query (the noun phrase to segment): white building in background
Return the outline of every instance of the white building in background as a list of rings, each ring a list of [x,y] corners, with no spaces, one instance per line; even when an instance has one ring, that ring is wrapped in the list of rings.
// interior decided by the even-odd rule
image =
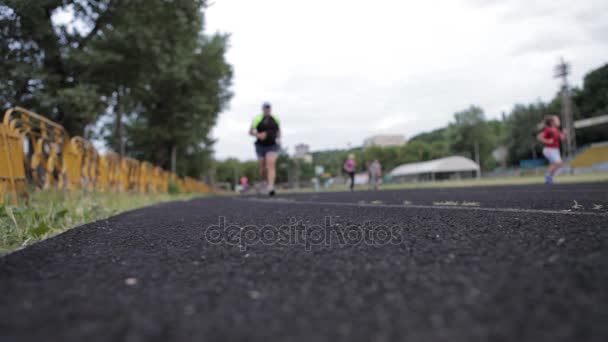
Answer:
[[[396,183],[409,182],[418,182],[425,181],[446,180],[463,179],[478,178],[480,174],[480,168],[478,164],[467,158],[459,156],[451,156],[434,160],[422,162],[405,164],[398,166],[391,171],[390,175]]]
[[[363,145],[365,147],[378,146],[382,147],[399,146],[406,144],[406,140],[404,135],[375,135],[365,139]]]
[[[295,149],[294,158],[300,159],[305,161],[311,163],[313,159],[311,154],[309,145],[305,144],[299,144],[295,146]]]
[[[295,157],[301,157],[305,155],[310,153],[310,146],[306,144],[299,144],[295,146]]]

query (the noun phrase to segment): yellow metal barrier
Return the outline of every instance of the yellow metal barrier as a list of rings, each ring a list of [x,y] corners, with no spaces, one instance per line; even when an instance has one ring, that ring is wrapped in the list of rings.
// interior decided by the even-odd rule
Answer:
[[[94,190],[98,174],[99,155],[91,143],[83,138],[79,137],[74,137],[66,143],[63,156],[64,164],[64,173],[67,180],[67,188],[73,191],[80,188],[89,191]]]
[[[139,174],[139,161],[132,158],[127,157],[123,157],[121,160],[121,187],[120,191],[127,192],[136,192],[138,189],[139,180],[138,182]]]
[[[24,166],[22,137],[17,130],[0,123],[0,204],[4,203],[7,194],[10,194],[12,204],[17,205],[18,196],[25,193],[26,182],[26,178]]]
[[[175,182],[181,192],[211,192],[209,187],[192,178],[181,179],[178,176],[148,162],[142,162],[110,152],[101,156],[90,142],[81,137],[70,137],[62,126],[44,117],[20,107],[15,107],[6,111],[0,127],[0,206],[9,194],[12,204],[16,205],[19,198],[25,196],[28,181],[43,189],[52,188],[74,191],[133,192],[151,193],[168,191],[170,181]]]
[[[158,166],[154,168],[154,184],[153,184],[155,193],[156,192],[163,192],[167,191],[169,183],[169,173]]]
[[[63,147],[66,143],[68,139],[68,135],[63,127],[37,114],[20,107],[15,107],[6,111],[3,120],[3,125],[8,128],[9,134],[17,135],[21,138],[17,143],[19,147],[12,150],[9,158],[13,159],[22,159],[26,173],[34,184],[44,189],[52,187],[62,187],[63,183],[61,159],[60,154]],[[26,155],[24,149],[26,146],[28,150]]]
[[[138,175],[138,186],[137,188],[138,192],[144,193],[153,192],[152,186],[153,178],[153,170],[154,166],[148,162],[142,162],[139,164]]]
[[[108,167],[109,190],[115,192],[119,192],[121,185],[121,159],[119,154],[113,153],[107,153],[104,157],[107,161]]]

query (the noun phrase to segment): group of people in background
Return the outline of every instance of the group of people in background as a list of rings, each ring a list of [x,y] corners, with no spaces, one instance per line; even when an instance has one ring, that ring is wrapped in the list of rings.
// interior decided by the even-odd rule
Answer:
[[[280,122],[277,116],[272,113],[271,104],[265,101],[262,106],[262,114],[257,115],[254,119],[249,131],[250,135],[256,138],[254,145],[259,164],[259,168],[262,191],[267,192],[269,196],[275,196],[276,167],[276,163],[280,149],[280,139],[281,135]],[[369,188],[377,190],[382,178],[382,167],[376,158],[373,162],[367,164]],[[354,155],[350,154],[343,167],[350,179],[350,189],[354,191],[355,173],[357,164]],[[245,189],[249,188],[248,179],[242,177],[239,184]]]
[[[380,163],[378,159],[374,159],[373,162],[367,162],[366,165],[368,180],[369,189],[377,190],[381,182],[382,178],[382,168]],[[346,160],[343,165],[343,169],[349,177],[350,181],[349,189],[354,192],[355,180],[355,176],[357,164],[355,157],[355,155],[351,153]]]
[[[280,149],[280,140],[281,134],[279,118],[272,113],[270,103],[266,102],[262,106],[262,114],[255,117],[249,131],[250,135],[255,137],[255,150],[259,161],[260,177],[263,189],[270,196],[275,195],[276,163]],[[538,140],[544,144],[543,154],[550,164],[545,177],[545,184],[552,184],[555,173],[563,164],[560,153],[560,144],[567,136],[565,131],[561,130],[559,117],[552,115],[544,119],[544,128],[537,136]],[[378,158],[366,163],[369,189],[377,190],[382,180],[382,168]],[[357,163],[355,155],[351,153],[343,164],[343,168],[350,180],[349,188],[353,192],[355,184],[355,175],[357,168]],[[242,186],[248,188],[247,178],[239,180]]]

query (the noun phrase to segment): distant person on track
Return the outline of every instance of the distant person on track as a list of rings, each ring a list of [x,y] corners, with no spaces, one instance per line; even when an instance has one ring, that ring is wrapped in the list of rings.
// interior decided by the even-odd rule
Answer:
[[[381,165],[378,160],[379,159],[375,159],[369,166],[368,170],[369,178],[369,183],[370,189],[378,190],[379,185],[381,181],[382,175],[382,169]]]
[[[537,139],[544,144],[543,154],[550,164],[547,172],[545,176],[545,184],[553,184],[553,177],[555,173],[563,164],[560,153],[560,142],[566,138],[566,133],[560,129],[560,120],[558,116],[552,115],[545,118],[544,125],[544,129],[538,134]]]
[[[248,179],[247,176],[243,175],[240,179],[239,182],[241,187],[241,191],[244,192],[248,191],[249,187]]]
[[[354,189],[354,183],[356,166],[356,162],[354,154],[350,153],[348,157],[344,163],[343,168],[344,170],[348,175],[350,179],[350,185],[349,187],[352,192]]]
[[[371,178],[370,167],[371,163],[370,161],[366,161],[365,165],[365,169],[367,173],[367,179],[368,187],[371,183]]]
[[[271,104],[265,101],[262,106],[263,113],[255,117],[249,132],[250,135],[256,137],[255,146],[256,154],[259,162],[260,178],[263,186],[270,196],[275,196],[276,163],[280,149],[280,123],[277,117],[271,113]]]

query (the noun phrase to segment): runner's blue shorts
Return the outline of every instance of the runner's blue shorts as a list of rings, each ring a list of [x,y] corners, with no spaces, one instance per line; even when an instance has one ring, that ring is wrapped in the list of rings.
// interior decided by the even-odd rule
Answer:
[[[278,144],[268,145],[255,144],[256,156],[257,154],[258,159],[260,159],[265,158],[267,154],[272,153],[276,153],[278,154],[280,150],[280,146]]]

